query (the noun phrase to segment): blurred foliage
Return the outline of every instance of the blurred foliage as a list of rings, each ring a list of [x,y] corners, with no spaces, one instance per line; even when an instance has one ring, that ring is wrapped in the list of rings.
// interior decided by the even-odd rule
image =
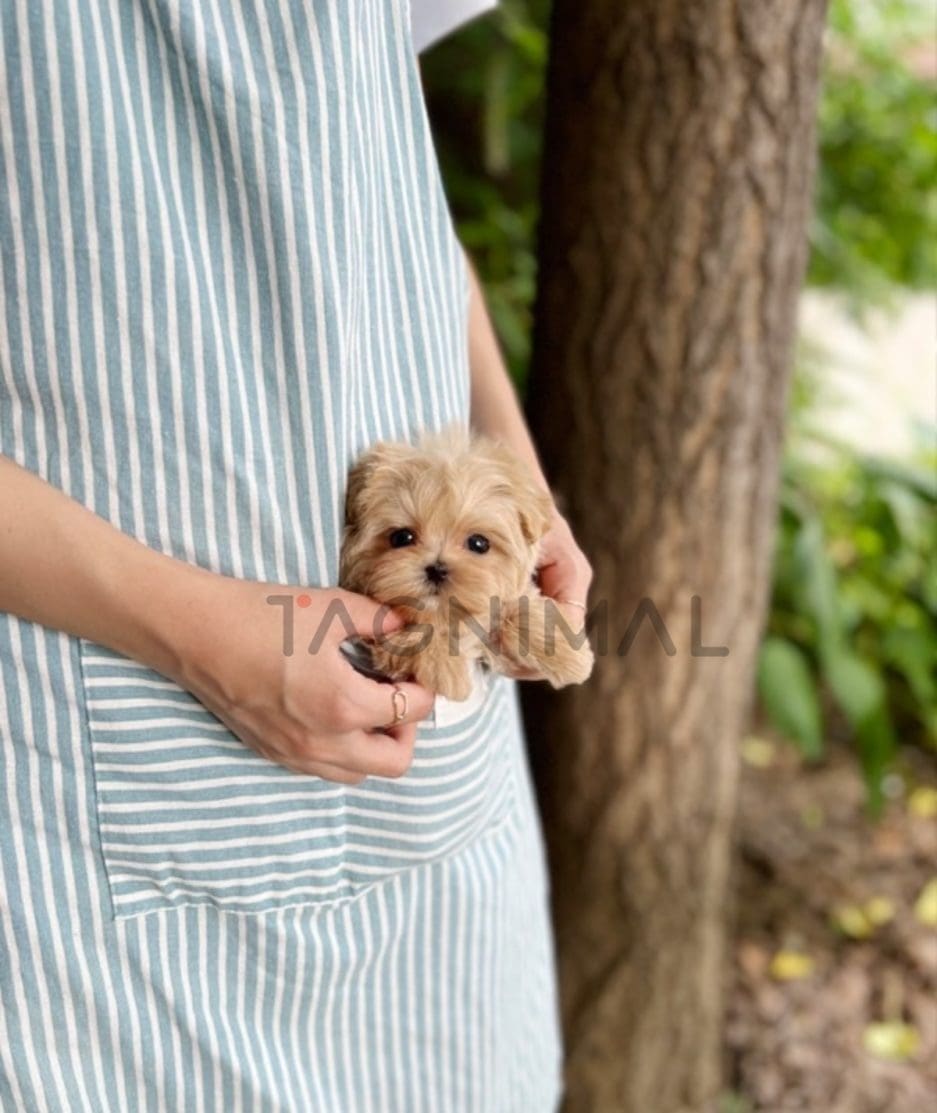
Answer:
[[[460,234],[483,279],[492,316],[516,382],[524,381],[529,355],[536,280],[536,227],[545,81],[548,51],[548,0],[501,0],[497,10],[435,47],[423,59],[424,82],[448,196]]]
[[[887,295],[894,283],[919,289],[937,286],[937,110],[933,66],[934,7],[924,0],[834,0],[830,7],[823,94],[820,105],[818,186],[809,281],[847,291],[858,307]]]
[[[773,607],[758,670],[762,705],[775,724],[811,757],[820,757],[830,733],[846,733],[856,744],[874,806],[880,802],[883,775],[895,753],[898,738],[933,743],[937,732],[937,565],[933,562],[934,453],[903,466],[862,456],[810,426],[813,384],[823,371],[822,365],[796,377],[792,399],[792,426],[784,472]],[[933,47],[933,10],[930,0],[831,0],[819,121],[820,158],[808,282],[840,291],[855,312],[887,302],[898,289],[937,287],[937,147]],[[424,56],[424,77],[447,190],[461,236],[479,268],[513,376],[523,389],[528,361],[535,289],[539,165],[548,42],[549,0],[501,0],[499,10],[463,30]]]
[[[803,416],[794,418],[783,473],[773,604],[759,663],[759,688],[764,708],[777,727],[810,757],[822,756],[825,737],[844,732],[856,743],[873,807],[880,805],[883,777],[895,755],[898,739],[937,747],[937,566],[934,560],[934,527],[937,517],[937,452],[923,448],[911,463],[864,456],[826,436]]]
[[[809,281],[844,291],[856,310],[886,300],[895,284],[921,288],[937,285],[937,135],[933,76],[924,73],[929,63],[924,55],[934,35],[931,0],[831,0],[823,91],[820,109],[820,160]],[[535,248],[544,87],[548,52],[549,0],[501,0],[498,10],[450,37],[423,57],[424,80],[448,194],[459,230],[483,277],[495,322],[515,379],[523,385],[528,361],[536,274]]]

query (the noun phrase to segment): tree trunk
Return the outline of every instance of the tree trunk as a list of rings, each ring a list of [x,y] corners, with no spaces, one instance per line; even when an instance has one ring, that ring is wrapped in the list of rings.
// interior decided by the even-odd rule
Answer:
[[[815,115],[825,0],[554,0],[540,252],[542,262],[529,413],[546,465],[596,573],[592,602],[607,600],[607,641],[590,684],[549,697],[538,690],[527,698],[534,762],[551,859],[567,1053],[567,1113],[671,1113],[711,1109],[720,1089],[725,933],[739,735],[748,712],[755,659],[768,594],[780,445],[813,180]]]

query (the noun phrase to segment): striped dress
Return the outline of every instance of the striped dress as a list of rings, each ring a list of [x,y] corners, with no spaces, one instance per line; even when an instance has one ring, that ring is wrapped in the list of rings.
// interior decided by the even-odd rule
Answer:
[[[406,0],[0,0],[0,450],[151,547],[224,574],[291,584],[335,584],[346,467],[365,445],[468,419],[467,277],[440,183],[423,104]],[[512,685],[503,680],[421,731],[408,775],[347,786],[292,774],[252,753],[179,686],[108,649],[0,614],[0,1110],[9,1111],[310,1111],[330,1113],[544,1113],[557,1105],[559,1048],[543,854]]]

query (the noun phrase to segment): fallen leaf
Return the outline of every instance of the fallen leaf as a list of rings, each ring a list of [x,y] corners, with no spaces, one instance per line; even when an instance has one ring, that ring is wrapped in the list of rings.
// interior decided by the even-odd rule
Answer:
[[[810,831],[818,831],[824,826],[826,817],[824,809],[818,804],[813,803],[804,807],[801,812],[801,821],[804,827]]]
[[[907,807],[909,814],[916,818],[926,819],[937,818],[937,789],[929,786],[920,786],[911,792],[908,798]]]
[[[814,970],[815,964],[812,957],[802,952],[790,950],[781,950],[775,954],[769,968],[771,976],[777,981],[791,981],[802,980],[811,976]]]
[[[914,911],[915,918],[925,926],[937,928],[937,877],[926,884],[915,902]]]
[[[877,1058],[895,1062],[902,1062],[914,1057],[920,1045],[920,1037],[916,1028],[911,1025],[898,1021],[869,1024],[865,1030],[863,1040],[865,1050]]]
[[[875,925],[862,907],[852,904],[843,904],[834,908],[831,915],[831,919],[834,926],[839,932],[853,939],[867,939],[874,933]]]
[[[776,745],[769,740],[756,736],[750,736],[741,742],[741,755],[744,761],[753,767],[761,769],[768,768],[774,764],[776,755]]]
[[[873,897],[865,903],[862,910],[869,923],[874,927],[879,927],[893,920],[895,915],[895,907],[893,902],[886,897]]]

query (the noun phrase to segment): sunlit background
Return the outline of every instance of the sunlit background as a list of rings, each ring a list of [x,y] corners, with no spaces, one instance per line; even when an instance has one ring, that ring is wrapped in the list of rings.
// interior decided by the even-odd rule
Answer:
[[[935,8],[922,0],[833,0],[829,14],[819,132],[820,156],[807,285],[802,296],[797,366],[790,401],[772,608],[760,659],[758,709],[744,744],[733,987],[726,1041],[732,1087],[723,1100],[725,1112],[925,1110],[937,1099],[937,527],[937,360],[937,165]],[[522,390],[529,356],[536,267],[537,178],[548,40],[546,0],[502,0],[501,9],[433,50],[425,59],[424,74],[449,194],[464,240],[478,262],[513,374]]]

